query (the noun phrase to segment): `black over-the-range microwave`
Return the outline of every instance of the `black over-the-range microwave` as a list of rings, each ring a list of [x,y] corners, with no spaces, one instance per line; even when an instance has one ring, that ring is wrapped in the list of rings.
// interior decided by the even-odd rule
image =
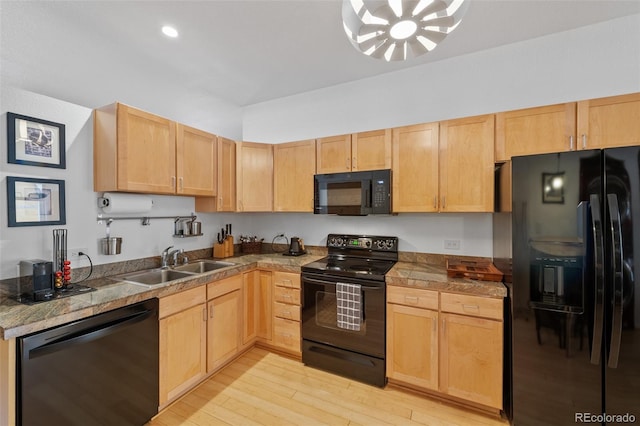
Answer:
[[[322,214],[355,215],[382,214],[391,214],[391,169],[358,172],[323,174],[315,175],[314,180],[315,193],[314,198],[314,214]]]

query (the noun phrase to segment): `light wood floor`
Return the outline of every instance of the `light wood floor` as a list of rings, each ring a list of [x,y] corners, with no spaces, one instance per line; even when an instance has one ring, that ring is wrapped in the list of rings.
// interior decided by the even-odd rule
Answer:
[[[366,385],[305,366],[300,362],[254,347],[248,352],[165,410],[148,424],[148,426],[261,425],[375,425],[383,424],[402,425],[451,425],[506,426],[507,422],[416,395],[393,387],[382,389]]]

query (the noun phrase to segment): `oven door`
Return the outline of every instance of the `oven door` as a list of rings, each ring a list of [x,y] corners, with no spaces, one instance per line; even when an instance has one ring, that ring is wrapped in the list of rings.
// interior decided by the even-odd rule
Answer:
[[[326,275],[302,273],[302,282],[303,301],[302,310],[302,335],[303,339],[380,358],[385,358],[385,320],[386,298],[385,283],[341,277],[330,277]],[[359,284],[361,288],[361,318],[359,330],[350,330],[338,327],[336,287],[337,282],[352,284]]]

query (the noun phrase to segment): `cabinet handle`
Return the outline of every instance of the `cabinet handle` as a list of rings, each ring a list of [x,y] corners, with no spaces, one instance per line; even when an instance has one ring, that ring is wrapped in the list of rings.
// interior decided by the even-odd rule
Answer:
[[[442,321],[442,330],[443,334],[445,333],[446,329],[446,321],[444,318]]]
[[[214,307],[212,304],[209,308],[209,314],[210,318],[213,318],[214,316]]]
[[[446,196],[443,196],[442,199],[442,209],[445,209],[446,207]]]
[[[405,297],[404,298],[406,303],[415,303],[415,304],[419,303],[419,298],[415,296],[411,296],[405,295]]]
[[[283,294],[282,297],[285,298],[291,299],[291,295],[287,294]]]
[[[346,169],[349,170],[350,168],[350,158],[346,158]]]
[[[585,149],[587,148],[587,138],[586,134],[582,134],[582,148]]]
[[[205,306],[203,309],[203,322],[206,322],[207,320],[207,309]]]
[[[289,311],[282,311],[282,314],[288,316],[292,315],[291,314],[291,312]]]
[[[176,178],[177,177],[173,176],[171,178],[171,188],[174,189],[176,188]]]
[[[178,179],[180,190],[183,190],[184,188],[183,177],[179,177]]]
[[[570,151],[573,151],[574,149],[574,140],[573,136],[570,136]]]
[[[352,170],[357,170],[357,159],[358,158],[354,157],[352,159]]]
[[[437,331],[437,320],[436,320],[432,322],[433,333],[436,333]]]
[[[477,305],[472,305],[462,304],[463,311],[464,310],[468,310],[479,311],[479,306]]]
[[[434,209],[437,209],[437,196],[434,196],[434,200],[433,203]]]
[[[219,209],[222,209],[223,203],[223,197],[221,196],[220,195],[218,199]]]
[[[281,336],[286,338],[290,338],[294,336],[292,334],[284,333],[277,333]]]

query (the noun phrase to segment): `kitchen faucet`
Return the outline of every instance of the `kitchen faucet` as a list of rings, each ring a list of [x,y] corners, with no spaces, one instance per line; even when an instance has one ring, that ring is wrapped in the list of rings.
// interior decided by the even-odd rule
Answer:
[[[184,255],[184,249],[177,249],[170,251],[173,246],[168,246],[161,254],[161,268],[169,268],[169,259],[173,257],[173,266],[176,266],[178,263],[178,255],[183,253],[183,263],[187,263],[188,259],[186,255]]]

